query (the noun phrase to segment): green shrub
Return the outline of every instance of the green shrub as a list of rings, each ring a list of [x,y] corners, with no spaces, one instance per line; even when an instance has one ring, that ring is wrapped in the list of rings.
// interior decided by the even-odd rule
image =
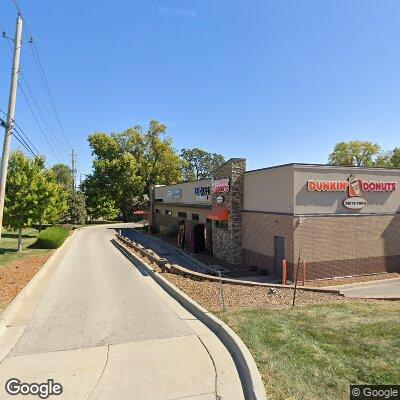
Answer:
[[[175,236],[177,234],[177,230],[176,226],[172,225],[162,225],[159,227],[159,231],[162,236],[171,237]]]
[[[60,247],[69,235],[69,230],[62,226],[53,226],[46,229],[39,234],[36,241],[31,247],[37,248],[48,249],[54,249]]]

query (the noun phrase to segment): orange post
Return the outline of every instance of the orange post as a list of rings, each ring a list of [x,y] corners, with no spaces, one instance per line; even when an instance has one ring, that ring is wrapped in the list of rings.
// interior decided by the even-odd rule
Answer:
[[[302,271],[303,269],[302,273],[303,271],[302,282],[303,286],[305,286],[306,278],[306,262],[304,259],[302,262],[302,268],[303,266]]]
[[[287,263],[285,259],[283,259],[282,264],[282,285],[285,286],[286,286],[287,270]]]

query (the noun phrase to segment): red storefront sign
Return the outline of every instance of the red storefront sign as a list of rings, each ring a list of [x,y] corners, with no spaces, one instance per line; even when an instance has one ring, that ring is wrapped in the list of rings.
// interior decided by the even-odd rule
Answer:
[[[309,191],[326,192],[343,192],[350,188],[350,190],[353,190],[353,185],[348,182],[350,181],[320,181],[309,180],[307,183],[307,187]],[[368,181],[357,180],[352,182],[359,182],[358,186],[362,191],[367,192],[392,192],[397,190],[397,182],[390,182]]]
[[[212,188],[212,192],[216,194],[223,193],[228,193],[229,191],[229,179],[227,178],[225,179],[213,180],[211,184]]]

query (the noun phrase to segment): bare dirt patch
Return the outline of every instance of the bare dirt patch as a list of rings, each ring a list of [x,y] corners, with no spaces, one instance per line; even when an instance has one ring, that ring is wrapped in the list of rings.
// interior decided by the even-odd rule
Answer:
[[[13,261],[4,266],[0,266],[0,312],[7,307],[7,306],[14,298],[26,285],[44,264],[47,261],[51,254],[46,254],[46,255],[35,257],[29,257]]]

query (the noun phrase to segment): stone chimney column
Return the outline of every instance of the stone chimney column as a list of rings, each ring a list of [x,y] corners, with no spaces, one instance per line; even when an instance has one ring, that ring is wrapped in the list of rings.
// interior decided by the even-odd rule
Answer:
[[[213,209],[219,208],[227,208],[229,212],[227,226],[218,227],[214,220],[212,229],[213,247],[213,253],[215,257],[222,259],[237,267],[242,266],[242,217],[243,209],[244,173],[246,169],[246,160],[234,158],[229,160],[213,172],[213,180],[225,179],[229,179],[229,192],[221,194],[211,192]],[[223,202],[217,202],[218,197],[220,201],[222,196]]]

